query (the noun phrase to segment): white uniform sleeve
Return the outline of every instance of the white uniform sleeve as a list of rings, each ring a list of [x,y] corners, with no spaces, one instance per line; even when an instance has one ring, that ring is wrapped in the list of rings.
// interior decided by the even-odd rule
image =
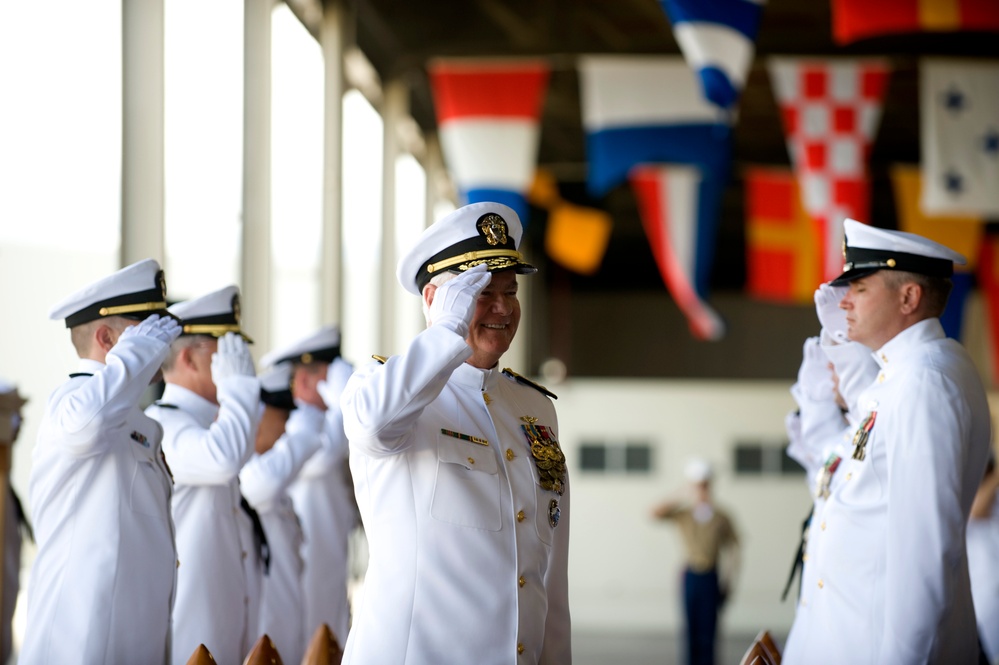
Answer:
[[[301,432],[294,434],[283,434],[271,449],[260,455],[253,455],[239,473],[241,492],[251,506],[255,508],[267,504],[285,490],[298,474],[304,464],[320,447],[320,436]]]
[[[857,342],[835,344],[827,343],[827,338],[823,336],[822,348],[833,365],[839,380],[838,390],[849,410],[848,417],[852,425],[857,426],[864,414],[860,413],[858,402],[859,395],[874,382],[879,372],[879,367],[869,349],[865,346]]]
[[[177,484],[208,485],[225,483],[235,477],[253,452],[258,421],[259,393],[259,382],[257,378],[246,376],[236,376],[226,379],[218,388],[218,398],[220,406],[216,420],[207,430],[194,423],[186,423],[164,437],[163,449]]]
[[[548,610],[545,626],[545,636],[539,665],[554,665],[571,664],[571,622],[568,595],[568,564],[570,508],[570,483],[567,476],[565,492],[560,499],[561,517],[553,538],[552,552],[546,584],[548,595]]]
[[[48,406],[54,428],[59,432],[58,444],[69,456],[82,457],[100,454],[106,449],[111,439],[98,434],[124,422],[128,413],[137,407],[138,402],[167,355],[169,345],[159,340],[144,336],[130,336],[119,341],[107,354],[105,367],[83,380],[77,388],[57,395]]]
[[[355,372],[348,382],[341,399],[345,432],[351,444],[372,455],[385,455],[401,452],[408,447],[408,435],[425,408],[440,394],[454,370],[470,356],[472,351],[463,338],[441,326],[431,326],[415,337],[404,354],[392,357],[383,365],[372,363]]]
[[[875,663],[929,663],[953,589],[958,583],[964,546],[964,513],[961,503],[962,461],[968,453],[964,445],[970,438],[971,416],[957,386],[937,371],[923,368],[902,379],[910,388],[898,405],[898,420],[878,433],[886,446],[888,470],[887,558],[885,586],[885,620],[881,652]]]
[[[787,454],[806,470],[806,477],[810,485],[816,472],[822,467],[831,448],[838,443],[846,424],[840,408],[832,398],[817,400],[809,398],[795,383],[790,392],[799,406],[796,436],[789,432],[790,443],[787,449]]]

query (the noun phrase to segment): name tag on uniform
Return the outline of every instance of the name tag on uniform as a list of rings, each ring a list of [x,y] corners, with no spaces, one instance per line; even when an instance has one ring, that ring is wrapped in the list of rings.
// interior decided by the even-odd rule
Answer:
[[[482,438],[442,428],[440,433],[442,434],[462,440],[484,446],[488,446],[489,444],[487,440]]]

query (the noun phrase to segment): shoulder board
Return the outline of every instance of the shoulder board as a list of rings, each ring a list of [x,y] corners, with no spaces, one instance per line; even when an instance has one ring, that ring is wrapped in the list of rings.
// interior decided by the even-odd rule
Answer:
[[[376,361],[379,363],[384,365],[387,361],[388,357],[385,356],[375,355],[370,356]]]
[[[158,407],[162,408],[171,409],[178,409],[180,408],[176,405],[159,401],[152,403]]]
[[[520,375],[508,368],[504,368],[502,371],[503,374],[515,380],[519,383],[530,387],[553,399],[557,399],[556,395],[543,386],[532,381]]]
[[[73,373],[69,375],[69,378],[86,377],[94,376],[93,375],[93,373],[84,372],[80,372],[78,373]]]

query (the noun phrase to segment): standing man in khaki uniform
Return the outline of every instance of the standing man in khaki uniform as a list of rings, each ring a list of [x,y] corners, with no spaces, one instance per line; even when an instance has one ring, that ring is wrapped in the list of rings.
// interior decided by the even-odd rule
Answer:
[[[718,615],[734,584],[739,562],[739,544],[738,537],[728,514],[713,502],[710,486],[712,475],[711,466],[704,460],[694,459],[689,462],[685,470],[686,477],[692,484],[694,499],[691,504],[678,501],[668,501],[654,509],[653,514],[656,519],[673,521],[677,526],[683,541],[686,555],[683,596],[686,621],[686,648],[687,662],[691,665],[713,665],[714,659]]]

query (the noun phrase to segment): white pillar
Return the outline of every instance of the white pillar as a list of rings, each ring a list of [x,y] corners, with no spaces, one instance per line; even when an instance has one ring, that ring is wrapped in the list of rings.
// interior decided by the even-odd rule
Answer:
[[[399,258],[396,239],[396,162],[401,153],[400,123],[408,116],[408,88],[403,81],[396,79],[386,83],[383,88],[383,154],[382,257],[380,275],[380,348],[392,349],[401,351],[406,340],[395,340],[396,321],[402,295],[396,279],[396,268]]]
[[[345,44],[344,20],[345,10],[340,0],[329,0],[324,5],[320,34],[320,43],[324,60],[324,149],[322,247],[320,273],[320,317],[323,324],[332,323],[341,324],[342,304],[342,280],[341,276],[342,256],[342,135],[344,82],[343,59]]]
[[[145,258],[154,258],[162,264],[165,260],[164,237],[164,0],[122,0],[122,94],[121,231],[120,261],[124,266]]]
[[[256,341],[255,350],[257,354],[265,353],[271,347],[271,285],[272,264],[270,250],[271,230],[271,35],[273,0],[244,0],[244,38],[243,165],[241,291],[243,295],[243,326]]]

